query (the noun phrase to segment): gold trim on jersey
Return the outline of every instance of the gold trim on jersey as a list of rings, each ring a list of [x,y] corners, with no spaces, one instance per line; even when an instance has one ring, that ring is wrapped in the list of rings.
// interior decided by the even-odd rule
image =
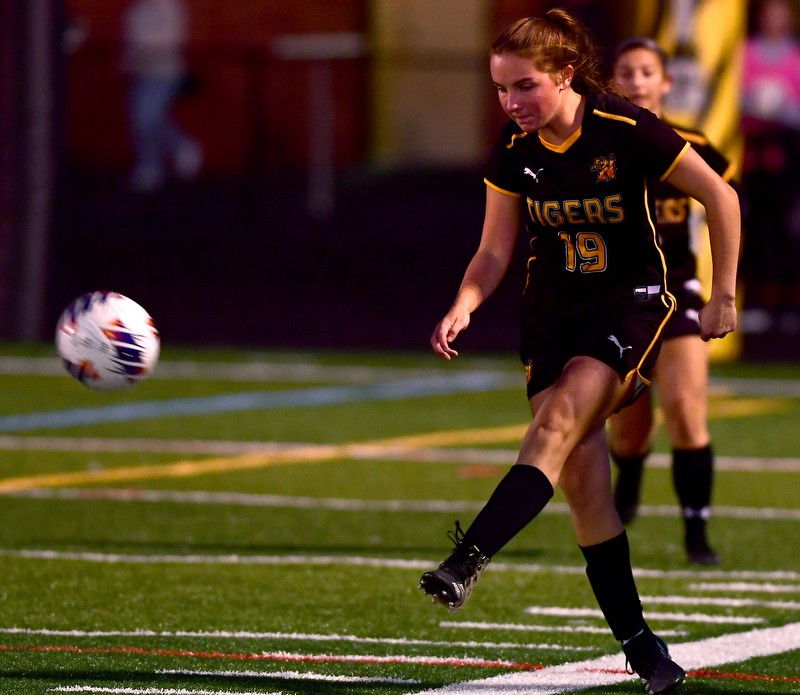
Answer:
[[[556,145],[546,140],[539,134],[540,143],[547,149],[557,153],[563,153],[580,137],[582,130],[582,126],[579,126],[577,130],[566,140],[560,145]]]
[[[682,159],[685,154],[692,145],[687,141],[681,151],[678,155],[665,173],[660,177],[659,181],[665,181],[673,171]]]
[[[703,134],[683,130],[680,128],[673,126],[673,130],[690,143],[705,146],[711,146],[708,140]],[[720,176],[728,183],[733,177],[736,170],[736,166],[734,162],[730,162],[725,172]]]
[[[732,179],[734,174],[736,170],[736,165],[734,162],[730,162],[728,167],[722,175],[723,180],[728,182]]]
[[[676,299],[669,291],[666,284],[667,272],[667,266],[664,254],[658,243],[658,237],[648,203],[648,191],[647,180],[645,176],[644,189],[644,200],[647,219],[653,234],[653,242],[661,259],[664,282],[664,290],[660,297],[664,305],[668,308],[668,312],[665,318],[663,319],[650,344],[643,354],[636,368],[627,373],[625,379],[627,379],[634,374],[645,383],[649,386],[651,382],[642,375],[640,370],[647,356],[657,342],[667,322],[674,312],[677,304]]]
[[[488,179],[484,178],[485,184],[500,193],[510,197],[519,198],[523,197],[521,193],[511,192],[503,189],[491,183]]]
[[[508,149],[512,148],[516,139],[519,138],[525,137],[527,134],[527,132],[521,132],[523,133],[519,133],[513,134],[510,142],[507,146],[506,144],[507,149]]]
[[[601,117],[626,123],[635,126],[636,122],[635,120],[624,116],[601,111],[597,109],[593,109],[593,114]]]
[[[709,144],[707,138],[701,134],[693,132],[683,130],[677,127],[673,126],[673,130],[690,143],[706,146]]]

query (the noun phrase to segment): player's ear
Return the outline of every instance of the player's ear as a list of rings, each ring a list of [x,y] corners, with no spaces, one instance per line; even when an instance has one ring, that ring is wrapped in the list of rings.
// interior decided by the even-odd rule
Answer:
[[[562,91],[570,86],[574,76],[574,68],[572,65],[568,65],[562,69],[558,75],[557,79],[557,83]]]
[[[665,70],[664,74],[663,89],[663,94],[667,94],[671,89],[674,83],[674,75],[673,75]]]

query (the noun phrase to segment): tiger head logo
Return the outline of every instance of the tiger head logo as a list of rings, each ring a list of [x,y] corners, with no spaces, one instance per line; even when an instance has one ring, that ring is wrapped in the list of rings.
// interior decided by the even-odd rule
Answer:
[[[608,157],[602,157],[596,158],[590,171],[597,172],[597,182],[604,181],[609,181],[615,178],[616,174],[616,163],[615,156],[612,152]]]

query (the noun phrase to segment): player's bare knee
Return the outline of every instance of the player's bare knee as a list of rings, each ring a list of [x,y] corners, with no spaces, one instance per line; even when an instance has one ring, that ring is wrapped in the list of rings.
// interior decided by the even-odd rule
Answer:
[[[695,406],[689,401],[681,401],[670,404],[664,411],[666,427],[673,447],[680,449],[687,449],[700,448],[708,444],[709,436],[706,421],[706,413],[704,408]]]
[[[534,436],[548,451],[561,451],[574,436],[578,425],[574,410],[569,404],[564,402],[552,404],[534,426]],[[569,453],[565,451],[564,456]]]

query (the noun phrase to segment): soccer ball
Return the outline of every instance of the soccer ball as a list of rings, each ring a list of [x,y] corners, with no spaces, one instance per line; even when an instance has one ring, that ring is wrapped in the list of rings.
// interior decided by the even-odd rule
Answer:
[[[55,338],[56,349],[70,375],[86,386],[100,391],[117,391],[129,388],[148,377],[156,365],[160,349],[160,339],[151,316],[136,302],[116,292],[95,291],[83,295],[71,303],[64,311],[58,321]]]

